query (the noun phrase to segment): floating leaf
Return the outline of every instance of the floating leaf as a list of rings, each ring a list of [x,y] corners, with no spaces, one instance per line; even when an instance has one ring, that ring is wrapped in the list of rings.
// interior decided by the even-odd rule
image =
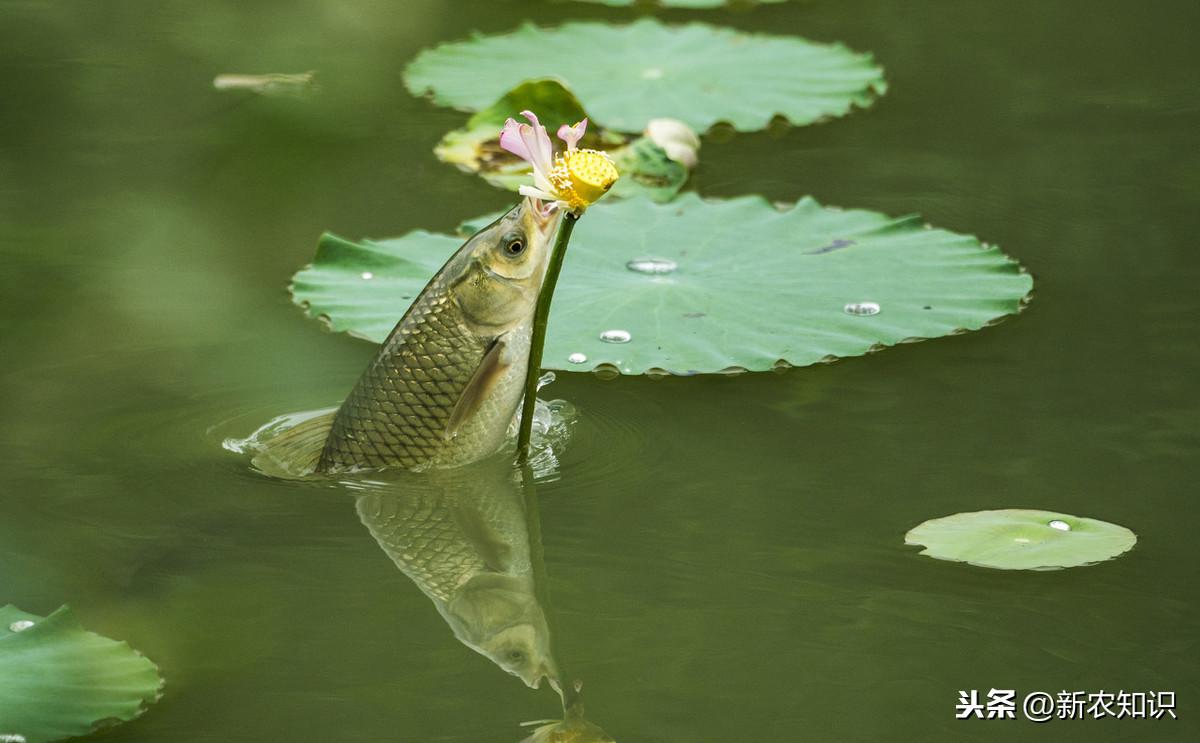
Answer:
[[[937,559],[965,562],[978,566],[1005,569],[1044,570],[1088,565],[1115,557],[1131,549],[1137,541],[1136,535],[1127,528],[1103,521],[1054,512],[1023,509],[1005,509],[960,513],[927,521],[906,533],[906,544],[925,546],[921,553]]]
[[[275,73],[267,74],[220,74],[214,78],[213,85],[216,90],[227,91],[247,91],[266,96],[302,96],[312,93],[315,89],[315,70],[296,74]]]
[[[526,162],[499,147],[499,133],[506,120],[525,110],[533,110],[552,133],[563,123],[573,124],[589,116],[576,97],[557,80],[543,79],[523,82],[495,103],[473,115],[463,128],[448,133],[434,149],[439,159],[479,174],[494,185],[516,191],[519,186],[530,183],[530,168]],[[611,194],[622,198],[641,195],[660,201],[668,201],[676,195],[688,178],[688,168],[669,158],[664,150],[645,137],[635,139],[591,125],[581,146],[607,151],[614,158],[621,176]]]
[[[644,6],[658,6],[671,8],[706,9],[761,4],[770,4],[786,2],[788,0],[578,0],[576,1],[619,7]]]
[[[687,192],[667,206],[639,199],[597,204],[589,210],[576,229],[556,292],[543,363],[548,369],[688,374],[739,370],[762,371],[785,365],[799,366],[865,353],[882,346],[980,328],[1020,309],[1033,279],[1002,253],[969,236],[928,228],[916,217],[894,219],[874,212],[826,208],[809,198],[782,210],[755,196],[709,202]],[[314,263],[294,276],[292,296],[314,316],[326,318],[333,329],[381,342],[425,284],[462,239],[417,231],[393,240],[352,242],[330,235],[322,237]],[[465,226],[472,232],[492,219],[485,216]]]
[[[445,44],[421,52],[405,71],[406,85],[416,95],[431,93],[437,103],[466,110],[478,110],[489,105],[522,80],[552,76],[559,79],[585,102],[598,123],[615,130],[639,133],[651,118],[676,117],[701,133],[722,120],[743,131],[764,129],[777,114],[798,125],[848,113],[854,105],[867,106],[886,89],[881,70],[868,55],[856,53],[839,44],[821,44],[794,37],[753,34],[697,23],[670,27],[648,18],[625,26],[577,21],[550,30],[527,24],[512,33],[496,36],[475,35],[469,40]]]
[[[126,644],[83,630],[66,605],[45,618],[23,612],[10,605],[0,608],[0,672],[4,678],[0,690],[0,735],[21,736],[29,743],[38,743],[83,735],[110,724],[134,719],[158,698],[162,683],[155,665]]]

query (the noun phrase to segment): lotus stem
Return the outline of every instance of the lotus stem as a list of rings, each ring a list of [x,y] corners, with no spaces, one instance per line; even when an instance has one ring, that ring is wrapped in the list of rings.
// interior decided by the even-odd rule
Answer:
[[[517,462],[524,463],[528,459],[531,439],[533,418],[546,332],[552,299],[570,238],[579,215],[569,211],[562,220],[550,255],[545,277],[536,305],[517,445]]]

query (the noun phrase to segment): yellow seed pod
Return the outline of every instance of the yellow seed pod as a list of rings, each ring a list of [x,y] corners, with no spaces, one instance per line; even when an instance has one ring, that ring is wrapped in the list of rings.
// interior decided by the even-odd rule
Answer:
[[[612,160],[606,153],[589,149],[578,149],[569,151],[557,157],[554,166],[548,175],[549,179],[559,195],[573,209],[586,208],[603,196],[619,178],[619,174]]]

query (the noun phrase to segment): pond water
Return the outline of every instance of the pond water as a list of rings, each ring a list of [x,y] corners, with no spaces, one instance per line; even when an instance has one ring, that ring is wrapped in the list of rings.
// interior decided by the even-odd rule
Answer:
[[[759,193],[899,214],[917,211],[934,224],[996,242],[1036,275],[1036,299],[1023,315],[991,329],[783,374],[655,380],[563,373],[542,393],[574,404],[579,418],[554,474],[536,484],[545,592],[558,660],[585,684],[588,716],[620,741],[1196,740],[1197,536],[1200,346],[1200,105],[1196,99],[1198,3],[1002,0],[789,2],[736,12],[662,12],[661,16],[832,40],[875,53],[892,86],[873,108],[825,125],[706,140],[692,186],[707,197]],[[324,332],[291,304],[284,287],[326,229],[351,237],[444,229],[510,202],[505,194],[432,158],[432,145],[464,116],[407,95],[399,71],[420,48],[477,30],[506,31],[523,18],[631,19],[639,12],[581,3],[337,0],[84,3],[11,0],[0,5],[0,415],[0,600],[43,615],[68,602],[87,627],[136,646],[162,666],[166,695],[144,718],[106,734],[106,741],[518,741],[521,723],[562,714],[554,692],[530,689],[457,641],[431,601],[390,561],[360,520],[351,490],[266,479],[220,445],[285,412],[336,405],[374,352],[367,343]],[[902,539],[915,523],[962,510],[1042,508],[1114,521],[1140,535],[1134,551],[1098,566],[1043,573],[994,571],[919,557]],[[1179,720],[955,721],[959,689],[1171,691],[1178,693]],[[318,70],[320,92],[308,98],[266,98],[212,90],[217,73],[300,72]]]

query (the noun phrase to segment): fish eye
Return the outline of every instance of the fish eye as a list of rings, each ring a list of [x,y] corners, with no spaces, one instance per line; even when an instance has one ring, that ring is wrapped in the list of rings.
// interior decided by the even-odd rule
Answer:
[[[515,257],[521,255],[525,249],[525,242],[519,237],[513,237],[508,240],[505,245],[504,248],[505,253],[510,257]]]

